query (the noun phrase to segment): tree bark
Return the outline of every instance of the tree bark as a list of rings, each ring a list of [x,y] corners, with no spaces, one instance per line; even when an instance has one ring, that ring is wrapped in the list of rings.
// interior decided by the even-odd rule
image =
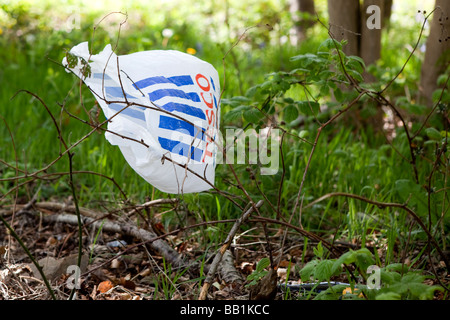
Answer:
[[[426,43],[426,51],[424,60],[422,65],[420,87],[419,86],[420,102],[431,107],[433,103],[432,98],[433,92],[438,89],[437,80],[440,75],[444,73],[450,62],[450,0],[436,0],[436,7],[441,7],[434,12],[431,23],[430,33]]]
[[[393,0],[384,0],[384,6],[383,23],[387,26],[389,26],[390,22],[390,19],[392,14],[392,10]]]
[[[367,8],[372,5],[376,5],[381,9],[380,22],[383,19],[384,5],[385,0],[364,0],[361,17],[361,46],[360,51],[361,57],[367,65],[373,64],[374,63],[381,58],[381,44],[382,28],[376,29],[378,28],[370,29],[367,26],[367,19],[370,17],[371,13],[367,13]]]
[[[306,38],[306,33],[307,29],[314,25],[315,19],[315,4],[314,0],[290,0],[290,8],[294,23],[295,23],[293,38],[293,44],[297,45]]]
[[[344,54],[351,55],[360,56],[360,5],[359,0],[328,0],[328,7],[330,31],[334,38],[339,41],[346,39],[349,43],[343,48]]]

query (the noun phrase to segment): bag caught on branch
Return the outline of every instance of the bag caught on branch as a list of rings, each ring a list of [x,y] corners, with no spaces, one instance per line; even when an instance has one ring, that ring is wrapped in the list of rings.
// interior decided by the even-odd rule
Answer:
[[[117,145],[130,166],[148,182],[161,191],[169,193],[188,193],[206,191],[214,185],[217,145],[215,141],[219,134],[220,112],[220,93],[218,73],[212,65],[191,55],[171,50],[160,50],[146,51],[117,56],[108,44],[98,55],[90,55],[87,41],[71,48],[62,62],[68,72],[72,72],[84,81],[95,97],[108,121],[106,139],[113,145]]]

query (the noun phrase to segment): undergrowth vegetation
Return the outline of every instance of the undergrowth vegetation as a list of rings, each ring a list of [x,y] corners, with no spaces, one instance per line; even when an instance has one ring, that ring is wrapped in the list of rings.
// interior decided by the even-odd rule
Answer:
[[[415,101],[421,57],[416,48],[404,71],[399,73],[411,52],[402,49],[392,53],[392,46],[384,45],[383,58],[377,66],[365,66],[361,58],[344,55],[342,49],[345,44],[334,40],[325,26],[318,23],[310,32],[310,37],[297,47],[288,44],[289,17],[270,1],[263,1],[257,15],[247,22],[244,29],[234,30],[232,18],[224,32],[212,23],[206,32],[200,24],[179,22],[178,17],[143,15],[113,13],[98,24],[98,15],[83,15],[82,25],[70,31],[49,29],[41,20],[48,19],[43,12],[35,13],[26,5],[2,4],[0,72],[0,208],[27,202],[37,193],[40,200],[55,199],[62,202],[73,195],[68,172],[73,172],[74,188],[80,206],[111,211],[150,200],[169,197],[151,186],[132,171],[117,148],[108,144],[100,130],[84,138],[91,131],[89,110],[84,110],[80,102],[95,111],[95,97],[59,64],[70,48],[83,41],[90,40],[94,54],[118,39],[117,55],[152,49],[172,49],[191,52],[214,65],[225,82],[222,103],[221,128],[250,128],[258,130],[268,127],[281,130],[279,171],[272,175],[260,175],[261,165],[233,165],[233,173],[225,163],[216,168],[216,190],[178,196],[179,206],[157,217],[166,231],[197,223],[209,223],[184,235],[197,244],[199,252],[214,252],[226,238],[230,225],[219,221],[239,218],[249,202],[265,201],[259,212],[241,226],[241,242],[251,242],[244,250],[258,252],[251,258],[256,267],[247,274],[247,284],[257,284],[272,266],[280,268],[280,260],[290,259],[281,283],[288,284],[301,279],[304,283],[339,282],[325,290],[294,290],[292,285],[285,287],[282,299],[448,299],[449,243],[449,190],[448,110],[450,95],[447,87],[449,74],[444,75],[438,80],[444,88],[435,93],[433,110],[421,105]],[[170,279],[161,275],[155,282],[156,291],[162,291],[162,299],[171,299],[186,271],[173,271],[170,265],[164,264],[165,274],[174,274]],[[417,24],[408,30],[388,30],[395,36],[395,48],[415,44],[422,26]],[[61,153],[63,147],[49,113],[53,115],[65,140],[71,145],[83,139],[74,149],[72,167]],[[375,75],[379,82],[365,83],[366,71]],[[379,289],[369,288],[367,284],[379,275]],[[205,19],[213,17],[212,13],[204,12]],[[299,254],[292,254],[293,248],[301,249]],[[370,266],[377,266],[372,273],[367,271]],[[322,11],[320,19],[327,21]],[[251,239],[259,240],[252,246]]]

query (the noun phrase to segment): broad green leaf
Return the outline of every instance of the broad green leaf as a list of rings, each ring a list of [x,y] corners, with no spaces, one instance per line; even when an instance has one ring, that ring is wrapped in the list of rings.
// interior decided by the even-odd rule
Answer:
[[[249,97],[254,97],[256,93],[259,88],[259,85],[255,86],[254,86],[250,88],[246,91],[246,96]]]
[[[342,102],[343,100],[344,95],[343,95],[342,91],[338,86],[337,88],[333,90],[334,94],[334,96],[338,102]]]
[[[259,122],[263,116],[263,114],[258,109],[252,108],[248,110],[247,110],[243,113],[244,119],[249,122],[255,124]]]
[[[289,123],[297,119],[299,114],[298,110],[296,106],[292,104],[289,105],[283,109],[283,118],[285,122]]]
[[[347,57],[349,60],[358,62],[363,68],[363,70],[361,72],[365,69],[366,69],[366,66],[364,61],[361,57],[355,56],[347,56]]]
[[[334,261],[330,260],[324,260],[319,262],[315,268],[314,273],[314,278],[315,278],[319,281],[329,281],[330,279],[333,275],[337,275],[340,271],[336,270],[333,273],[333,269]]]
[[[437,85],[441,87],[442,86],[444,86],[447,81],[447,80],[449,76],[448,74],[444,74],[440,76],[439,76],[437,81]]]
[[[319,242],[317,246],[314,249],[313,247],[313,251],[316,257],[321,258],[323,257],[324,250],[323,247],[322,242]]]
[[[320,109],[320,104],[314,101],[300,101],[298,102],[297,102],[299,109],[299,110],[301,114],[309,116],[316,115],[319,113]]]
[[[426,135],[431,139],[435,141],[441,141],[442,137],[440,132],[434,128],[427,128],[425,131]]]
[[[261,272],[270,265],[270,260],[267,258],[262,258],[257,264],[256,268],[256,272]]]
[[[232,109],[226,113],[225,113],[224,117],[226,121],[234,121],[242,118],[243,113],[251,108],[252,107],[248,106],[242,105],[243,106],[239,106]]]
[[[376,296],[376,300],[401,300],[401,295],[394,292],[386,292],[388,293],[383,293]]]
[[[318,51],[320,51],[323,49],[324,49],[328,51],[332,49],[335,49],[342,50],[342,44],[336,40],[329,38],[328,38],[319,45]]]
[[[307,138],[309,135],[309,131],[305,130],[301,130],[299,133],[299,137],[303,139]]]
[[[424,105],[414,104],[407,104],[403,107],[411,113],[414,114],[418,115],[422,115],[426,113],[428,109],[428,107]]]
[[[312,260],[305,265],[300,271],[300,276],[303,282],[310,281],[311,276],[314,274],[314,271],[316,267],[319,262],[319,260],[315,259],[316,260]]]
[[[364,81],[363,77],[360,73],[356,71],[351,69],[348,69],[346,70],[348,74],[358,82],[362,82]]]

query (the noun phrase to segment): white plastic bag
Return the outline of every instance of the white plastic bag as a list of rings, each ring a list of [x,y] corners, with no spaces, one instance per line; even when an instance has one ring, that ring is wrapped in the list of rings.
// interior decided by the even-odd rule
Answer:
[[[127,55],[117,56],[108,44],[98,55],[90,55],[87,41],[71,48],[69,53],[63,60],[63,65],[83,80],[93,93],[108,120],[108,132],[104,135],[110,143],[119,147],[129,165],[148,182],[161,191],[169,193],[188,193],[206,191],[214,185],[217,145],[214,141],[218,136],[220,119],[220,93],[218,73],[212,65],[191,55],[171,50],[159,50],[139,52]]]

